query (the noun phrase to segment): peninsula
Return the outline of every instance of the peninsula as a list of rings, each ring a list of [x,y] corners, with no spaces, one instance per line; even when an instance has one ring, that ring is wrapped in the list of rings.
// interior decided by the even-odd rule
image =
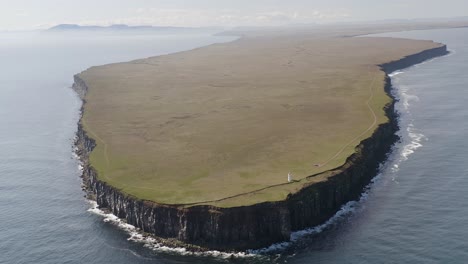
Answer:
[[[83,100],[82,117],[79,124],[77,146],[84,165],[83,177],[89,193],[99,204],[143,231],[174,243],[182,242],[204,248],[227,250],[238,250],[264,247],[276,242],[288,240],[291,232],[323,223],[345,203],[358,197],[373,176],[395,141],[397,126],[387,73],[448,53],[445,46],[431,41],[362,37],[347,37],[369,32],[389,31],[389,28],[330,29],[285,31],[280,33],[247,34],[233,42],[213,45],[184,52],[121,63],[93,67],[75,76],[74,88]]]

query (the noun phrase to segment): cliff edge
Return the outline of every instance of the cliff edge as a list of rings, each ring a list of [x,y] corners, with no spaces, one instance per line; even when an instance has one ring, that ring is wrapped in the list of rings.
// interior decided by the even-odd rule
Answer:
[[[392,96],[392,102],[384,107],[388,121],[379,125],[368,139],[362,140],[355,150],[342,166],[322,173],[328,175],[324,181],[312,182],[303,186],[299,191],[289,194],[285,200],[272,202],[264,202],[246,206],[222,207],[211,205],[169,205],[141,199],[121,191],[98,178],[97,172],[90,163],[89,158],[91,152],[96,146],[96,141],[88,136],[81,121],[78,125],[76,145],[78,154],[83,164],[83,180],[90,197],[95,200],[101,208],[106,208],[115,215],[145,232],[170,241],[178,241],[204,248],[230,251],[261,248],[275,243],[289,240],[291,232],[321,224],[335,214],[343,204],[358,198],[365,187],[376,174],[380,163],[384,161],[393,144],[397,141],[396,131],[398,130],[397,116],[394,110],[394,100]],[[446,46],[442,46],[430,49],[379,66],[387,74],[393,71],[411,66],[433,58],[447,54]],[[85,96],[88,90],[86,82],[77,74],[73,88],[86,105]],[[391,97],[391,81],[387,75],[385,89]],[[318,176],[312,174],[311,178]]]

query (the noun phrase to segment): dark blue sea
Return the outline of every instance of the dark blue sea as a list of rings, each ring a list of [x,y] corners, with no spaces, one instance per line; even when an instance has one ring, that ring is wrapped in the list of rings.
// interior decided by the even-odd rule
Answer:
[[[468,29],[445,29],[385,34],[397,37],[434,40],[448,45],[451,54],[392,74],[395,95],[398,99],[397,108],[400,115],[400,138],[378,175],[359,201],[349,203],[326,224],[293,234],[294,242],[271,247],[263,252],[249,252],[232,255],[214,252],[203,255],[193,255],[182,249],[169,249],[141,237],[132,227],[121,223],[111,215],[105,215],[85,199],[81,187],[79,163],[73,153],[73,140],[79,115],[80,101],[70,88],[74,74],[91,66],[134,59],[185,50],[218,42],[230,41],[234,37],[217,37],[207,34],[173,35],[106,34],[102,35],[70,34],[47,34],[36,32],[0,33],[0,263],[240,263],[468,263]]]

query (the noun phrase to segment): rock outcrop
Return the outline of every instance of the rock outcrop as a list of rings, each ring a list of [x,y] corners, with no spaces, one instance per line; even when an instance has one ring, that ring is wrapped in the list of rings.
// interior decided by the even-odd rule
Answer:
[[[308,185],[298,192],[290,195],[283,201],[262,203],[244,207],[224,208],[205,205],[183,206],[158,204],[154,202],[141,200],[126,194],[100,180],[95,170],[89,163],[89,155],[95,146],[95,141],[88,137],[80,122],[78,126],[76,145],[83,164],[83,180],[88,192],[100,207],[104,207],[120,218],[148,233],[161,238],[172,239],[205,248],[223,250],[239,250],[261,248],[277,242],[290,240],[290,232],[321,224],[335,214],[343,204],[359,198],[364,188],[376,174],[380,163],[384,161],[393,144],[397,141],[396,131],[399,129],[393,103],[385,107],[389,121],[376,129],[372,136],[362,141],[358,146],[355,153],[349,157],[344,165],[331,171],[332,175],[325,181]],[[381,65],[382,70],[387,73],[417,64],[429,59],[447,54],[446,45],[406,57],[400,60]],[[83,100],[87,90],[86,83],[76,75],[74,88]],[[387,76],[386,90],[390,95],[391,81]]]

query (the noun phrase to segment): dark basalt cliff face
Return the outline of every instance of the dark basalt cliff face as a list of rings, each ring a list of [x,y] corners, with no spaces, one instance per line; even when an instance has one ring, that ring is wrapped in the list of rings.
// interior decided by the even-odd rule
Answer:
[[[145,232],[164,239],[175,240],[209,249],[228,250],[240,250],[260,248],[279,242],[289,240],[291,232],[321,224],[335,214],[344,203],[358,199],[364,188],[376,174],[380,163],[384,161],[391,147],[399,138],[394,134],[399,129],[393,103],[385,108],[390,121],[379,126],[370,138],[363,140],[356,149],[355,153],[349,157],[344,165],[332,171],[332,176],[326,181],[310,184],[297,193],[291,194],[283,201],[262,203],[243,207],[225,208],[203,205],[188,207],[159,204],[130,196],[99,180],[95,170],[89,163],[89,154],[96,145],[94,140],[86,135],[81,123],[78,126],[76,145],[78,149],[77,153],[83,162],[83,181],[91,198],[95,199],[101,208],[106,208],[114,214]],[[388,73],[417,64],[429,59],[447,54],[446,45],[406,57],[400,60],[381,65],[382,70]],[[73,87],[83,100],[87,88],[85,82],[76,75]],[[386,92],[390,93],[391,85],[390,80],[387,76]]]

